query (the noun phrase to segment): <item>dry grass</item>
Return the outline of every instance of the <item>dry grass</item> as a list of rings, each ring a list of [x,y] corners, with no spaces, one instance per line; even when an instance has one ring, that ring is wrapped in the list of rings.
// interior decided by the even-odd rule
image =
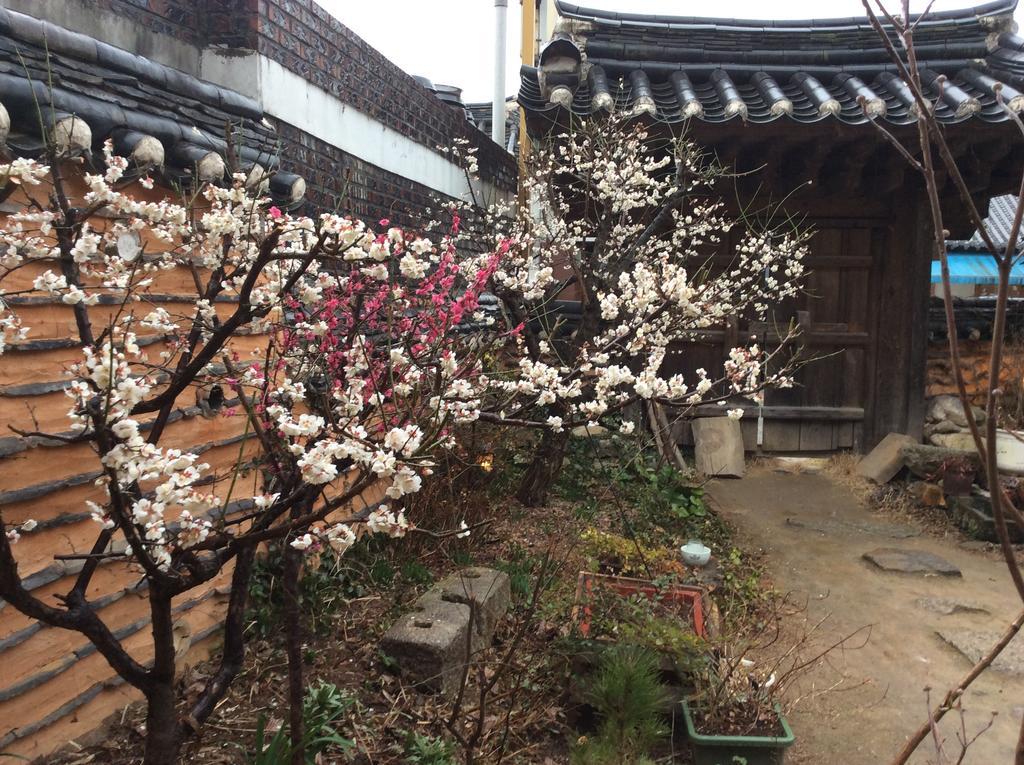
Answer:
[[[584,565],[573,541],[583,528],[568,503],[556,501],[536,512],[544,517],[546,532],[505,506],[475,538],[442,542],[412,538],[399,552],[403,561],[413,557],[440,579],[471,557],[474,565],[493,565],[523,554],[536,564],[548,550],[564,570],[551,600],[552,606],[534,619],[522,650],[513,658],[507,681],[498,685],[489,698],[485,730],[480,747],[485,763],[493,760],[486,756],[505,736],[505,719],[509,721],[503,761],[511,765],[566,761],[566,725],[562,699],[566,676],[551,645],[566,633],[576,572]],[[427,586],[400,582],[349,602],[331,625],[331,638],[310,637],[307,650],[306,680],[333,682],[357,699],[348,720],[337,725],[339,732],[355,740],[358,753],[352,762],[379,765],[406,763],[406,739],[411,732],[450,739],[445,723],[451,711],[450,703],[406,685],[377,651],[379,637],[401,612],[406,611]],[[199,737],[185,744],[181,761],[203,765],[242,765],[249,762],[261,716],[274,731],[287,716],[285,657],[279,639],[252,642],[244,669]],[[100,743],[48,759],[50,765],[136,765],[140,763],[144,717],[141,705],[134,705],[112,720]],[[524,603],[521,599],[497,630],[495,648],[474,660],[492,672],[523,616]],[[214,666],[205,662],[184,672],[182,687],[186,699],[196,693]],[[467,687],[467,698],[475,700],[476,676],[473,672]],[[475,715],[476,702],[466,704],[464,725]]]
[[[578,572],[597,564],[580,542],[584,529],[620,530],[620,508],[610,484],[597,481],[572,487],[584,497],[578,501],[553,499],[546,507],[526,511],[507,498],[506,475],[472,477],[472,471],[463,471],[464,480],[440,486],[411,516],[424,527],[449,528],[463,518],[470,524],[485,522],[468,540],[411,535],[383,555],[395,571],[412,559],[438,579],[466,564],[516,568],[520,581],[530,585],[542,559],[549,554],[559,572],[536,613],[527,618],[526,598],[521,595],[498,629],[494,648],[478,659],[467,686],[467,701],[459,718],[451,722],[452,704],[406,685],[376,648],[382,633],[427,587],[397,577],[392,585],[371,587],[364,597],[350,598],[330,624],[329,638],[310,636],[307,648],[307,682],[333,682],[356,699],[348,718],[336,728],[357,743],[352,760],[325,759],[362,765],[389,765],[409,762],[406,752],[409,733],[452,740],[447,722],[462,732],[476,720],[478,677],[488,677],[503,661],[507,671],[488,697],[477,762],[516,765],[552,765],[569,761],[569,744],[576,736],[569,699],[570,671],[563,639],[573,632],[570,616]],[[257,724],[262,716],[272,730],[286,718],[286,668],[282,643],[276,637],[251,643],[244,670],[199,736],[186,744],[181,761],[203,765],[243,765],[251,760]],[[49,765],[136,765],[141,762],[143,711],[136,705],[112,722],[99,744],[48,759]],[[214,666],[202,663],[185,673],[181,690],[186,698],[195,695]],[[672,551],[663,565],[651,563],[656,576],[666,574],[679,562]],[[522,648],[510,657],[504,654],[514,635],[524,627]],[[743,577],[753,567],[744,554]],[[488,486],[488,480],[497,480],[502,486]],[[756,589],[760,582],[750,573]]]

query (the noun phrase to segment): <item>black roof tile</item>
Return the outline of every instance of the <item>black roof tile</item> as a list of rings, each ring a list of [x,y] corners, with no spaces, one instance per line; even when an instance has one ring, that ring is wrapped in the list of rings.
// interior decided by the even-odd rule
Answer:
[[[607,92],[617,110],[644,110],[648,92],[654,95],[657,119],[673,122],[696,116],[711,123],[740,118],[754,123],[782,119],[806,122],[833,119],[852,124],[868,121],[861,102],[871,105],[873,116],[898,124],[914,122],[917,113],[906,85],[899,80],[888,52],[866,17],[799,21],[696,18],[596,10],[557,0],[560,15],[579,21],[574,40],[584,56],[575,74],[545,72],[543,52],[540,69],[522,68],[519,100],[528,113],[555,114],[569,101],[573,112],[585,116],[608,104]],[[1005,85],[1004,98],[1015,110],[1024,110],[1024,98],[1016,98],[1024,89],[1024,40],[1013,32],[1012,15],[1017,0],[997,0],[973,8],[931,13],[919,22],[915,35],[918,54],[940,119],[951,124],[972,118],[995,123],[1009,118],[994,96],[998,82]],[[570,92],[552,100],[552,90],[568,87]],[[679,76],[685,76],[690,90],[678,89]],[[597,81],[588,75],[593,66],[604,76]],[[686,98],[695,92],[699,104]],[[939,75],[944,83],[939,99]]]
[[[13,129],[8,141],[15,150],[27,153],[42,151],[37,103],[47,115],[51,109],[80,118],[90,126],[95,150],[110,136],[149,135],[163,143],[167,158],[201,156],[204,151],[225,152],[228,125],[235,135],[237,155],[271,169],[277,165],[278,138],[257,102],[247,96],[94,39],[20,13],[0,8],[0,103],[8,109]],[[183,172],[180,166],[171,170],[171,174]]]
[[[38,123],[28,79],[34,80],[36,97],[43,106],[51,102],[54,108],[81,116],[88,123],[98,122],[104,130],[93,131],[96,142],[101,144],[110,128],[123,127],[149,134],[165,142],[194,139],[196,129],[210,141],[223,143],[225,125],[230,123],[265,142],[273,140],[273,132],[262,124],[263,112],[254,99],[146,58],[24,14],[0,8],[0,102],[21,106],[10,111],[14,130],[32,131]],[[52,81],[53,91],[41,86]]]

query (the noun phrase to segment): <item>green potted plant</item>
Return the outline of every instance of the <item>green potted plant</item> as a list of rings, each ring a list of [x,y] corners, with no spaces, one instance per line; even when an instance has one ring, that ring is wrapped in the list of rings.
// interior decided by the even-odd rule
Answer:
[[[780,683],[776,671],[757,672],[754,663],[747,659],[720,658],[718,662],[707,662],[705,671],[697,675],[698,693],[682,702],[683,715],[695,765],[783,765],[787,748],[793,744],[795,737],[782,711],[779,698],[785,683]]]
[[[784,640],[780,620],[776,617],[774,629],[761,621],[734,635],[719,635],[710,646],[705,662],[694,664],[693,676],[695,691],[681,705],[695,765],[782,765],[788,748],[795,742],[794,734],[784,714],[784,700],[792,695],[788,692],[804,677],[814,671],[820,684],[821,674],[836,672],[824,659],[835,650],[863,647],[871,631],[867,626],[837,640],[819,641],[819,631],[827,617],[811,625],[803,633]],[[835,682],[825,686],[836,689],[845,681],[841,676]],[[866,633],[861,645],[850,644]]]
[[[795,737],[779,706],[775,705],[770,716],[761,718],[760,727],[745,734],[731,733],[702,733],[697,730],[698,725],[708,725],[698,717],[688,700],[683,700],[684,719],[693,754],[694,765],[735,765],[740,762],[746,765],[780,765],[784,762],[786,749],[794,743]]]

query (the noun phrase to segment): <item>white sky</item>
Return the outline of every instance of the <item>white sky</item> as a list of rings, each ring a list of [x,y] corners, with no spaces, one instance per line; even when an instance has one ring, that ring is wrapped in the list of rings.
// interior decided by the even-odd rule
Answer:
[[[462,87],[464,101],[489,101],[492,95],[494,19],[493,0],[316,0],[325,8],[406,72],[427,77],[434,82]],[[864,13],[860,0],[779,0],[769,3],[764,0],[583,0],[574,0],[581,6],[634,12],[694,16],[795,19],[860,16]],[[518,0],[509,0],[508,17],[506,94],[513,95],[518,91],[520,56],[520,4]],[[984,0],[936,0],[934,10],[945,10],[979,5]],[[920,11],[927,4],[925,0],[912,0],[911,11]],[[897,8],[900,0],[889,0],[888,7]],[[1016,12],[1018,20],[1024,19],[1023,7]]]

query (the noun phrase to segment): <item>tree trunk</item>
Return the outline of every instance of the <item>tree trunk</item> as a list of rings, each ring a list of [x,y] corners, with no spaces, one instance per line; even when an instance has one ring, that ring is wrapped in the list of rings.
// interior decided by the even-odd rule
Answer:
[[[173,629],[172,595],[159,582],[151,582],[149,593],[151,624],[154,648],[154,658],[145,692],[147,703],[146,737],[144,765],[176,765],[182,740],[182,731],[177,722],[175,691],[174,687],[176,674]]]
[[[301,572],[303,553],[285,543],[283,581],[288,669],[289,722],[291,746],[291,765],[302,765],[305,761],[303,719],[304,681],[302,661],[302,629],[299,584]]]
[[[209,718],[243,666],[245,654],[246,607],[255,554],[255,546],[247,546],[237,555],[231,582],[230,598],[224,625],[224,644],[218,670],[207,682],[201,694],[192,707],[191,713],[184,722],[184,736],[190,736]]]
[[[570,434],[566,431],[557,432],[545,430],[532,462],[522,478],[516,497],[526,507],[541,507],[546,501],[548,493],[561,469],[567,449]]]
[[[147,707],[145,748],[143,765],[178,765],[180,748],[182,742],[181,729],[177,722],[174,687],[173,682],[157,682],[146,694]]]

